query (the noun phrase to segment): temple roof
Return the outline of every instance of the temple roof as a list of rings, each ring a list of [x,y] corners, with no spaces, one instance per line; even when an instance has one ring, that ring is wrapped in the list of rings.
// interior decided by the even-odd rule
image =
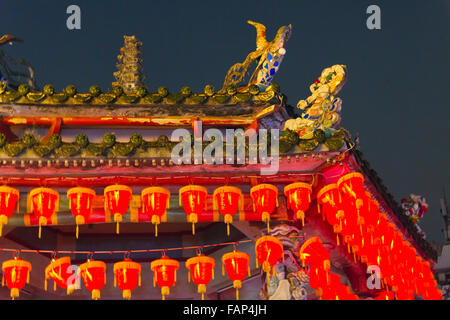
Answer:
[[[43,90],[38,92],[30,92],[29,86],[25,84],[20,85],[17,91],[14,90],[8,91],[4,83],[0,83],[0,104],[8,103],[21,104],[44,105],[154,105],[233,105],[248,104],[267,105],[280,102],[282,100],[279,86],[273,82],[265,91],[262,91],[255,85],[243,88],[230,87],[225,90],[221,90],[216,92],[214,87],[210,85],[206,85],[203,93],[193,93],[190,87],[184,86],[178,93],[172,93],[165,87],[159,87],[156,92],[148,92],[146,88],[142,86],[136,87],[135,94],[126,94],[122,88],[118,86],[114,87],[111,92],[103,93],[99,86],[92,85],[87,93],[78,93],[77,88],[73,85],[69,85],[61,93],[56,93],[53,85],[45,85]]]
[[[438,254],[428,241],[422,238],[417,231],[413,223],[403,212],[402,208],[389,191],[378,174],[371,166],[369,162],[363,158],[363,153],[358,150],[351,150],[363,174],[369,179],[379,195],[380,195],[389,207],[394,216],[406,230],[409,235],[426,256],[436,262],[438,257]]]

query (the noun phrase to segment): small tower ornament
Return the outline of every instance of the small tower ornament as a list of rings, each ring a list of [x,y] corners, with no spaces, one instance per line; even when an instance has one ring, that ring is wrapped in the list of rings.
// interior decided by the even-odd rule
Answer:
[[[134,93],[136,86],[144,86],[143,82],[145,77],[143,73],[142,60],[142,42],[138,41],[135,36],[128,36],[124,35],[124,46],[120,49],[121,53],[118,56],[118,63],[116,64],[118,71],[113,73],[117,81],[112,83],[112,87],[121,86],[126,94]]]

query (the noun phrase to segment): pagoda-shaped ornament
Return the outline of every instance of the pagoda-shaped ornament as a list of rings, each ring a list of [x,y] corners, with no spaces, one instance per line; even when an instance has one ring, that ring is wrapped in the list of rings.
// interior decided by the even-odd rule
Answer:
[[[134,93],[136,86],[143,86],[143,82],[145,77],[143,73],[142,60],[142,42],[138,41],[134,35],[132,36],[124,36],[124,46],[119,50],[122,52],[118,56],[118,63],[116,64],[118,71],[113,73],[117,81],[112,83],[112,86],[121,86],[126,94]]]

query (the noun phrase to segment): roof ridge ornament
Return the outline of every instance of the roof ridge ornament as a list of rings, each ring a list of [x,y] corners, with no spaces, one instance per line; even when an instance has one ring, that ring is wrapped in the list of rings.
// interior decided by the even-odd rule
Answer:
[[[121,53],[117,56],[118,60],[117,67],[119,70],[113,73],[117,81],[112,83],[112,87],[121,86],[126,94],[134,94],[137,87],[140,86],[144,86],[144,82],[145,76],[143,72],[142,61],[142,42],[138,41],[134,35],[130,36],[124,35],[124,46],[120,49]]]
[[[337,95],[345,84],[347,77],[347,66],[338,64],[324,69],[321,74],[310,86],[311,95],[305,99],[298,102],[296,107],[303,111],[301,116],[295,119],[286,120],[284,130],[288,129],[297,132],[301,139],[308,139],[312,138],[316,129],[324,130],[326,135],[330,135],[335,132],[341,121],[340,111],[341,113],[342,100]]]
[[[292,27],[291,24],[280,27],[275,37],[272,41],[268,42],[265,37],[266,33],[266,28],[263,24],[255,22],[249,20],[248,23],[254,26],[257,32],[256,42],[257,48],[256,50],[248,54],[244,62],[234,64],[229,70],[225,78],[222,91],[226,90],[229,86],[238,86],[244,79],[251,64],[259,59],[258,65],[253,72],[247,85],[246,88],[253,84],[256,85],[263,91],[270,85],[286,53],[285,44],[288,40],[291,34]]]

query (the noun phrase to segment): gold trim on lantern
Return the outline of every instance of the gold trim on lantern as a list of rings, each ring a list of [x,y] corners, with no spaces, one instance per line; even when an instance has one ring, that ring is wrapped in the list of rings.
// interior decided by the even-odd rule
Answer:
[[[49,279],[49,273],[55,269],[56,268],[61,267],[61,265],[68,263],[69,265],[71,264],[71,260],[70,257],[61,257],[61,258],[54,260],[46,267],[45,272],[45,279]]]
[[[127,191],[131,194],[132,194],[132,190],[129,186],[123,185],[111,185],[106,187],[105,186],[104,192],[105,198],[106,196],[106,194],[111,191]]]
[[[337,186],[340,187],[340,185],[345,181],[354,178],[359,178],[363,181],[364,181],[364,177],[361,173],[357,172],[352,172],[350,173],[349,173],[340,178],[337,183]]]
[[[37,194],[40,193],[48,193],[52,195],[56,196],[55,209],[54,211],[55,213],[59,211],[59,204],[60,196],[58,192],[50,188],[40,187],[34,189],[30,191],[27,197],[27,213],[33,213],[32,204],[32,197]]]
[[[37,194],[40,193],[49,193],[56,196],[57,198],[57,202],[59,199],[59,193],[51,188],[39,187],[40,188],[36,188],[30,191],[29,195],[32,197]]]
[[[208,263],[212,264],[212,269],[216,268],[215,267],[215,260],[214,258],[202,255],[200,256],[198,256],[190,258],[186,261],[186,268],[189,269],[190,265],[194,264],[203,263]]]
[[[0,187],[0,193],[3,192],[7,193],[11,193],[17,196],[18,197],[20,197],[20,193],[19,190],[16,189],[5,185],[1,186]]]
[[[269,189],[275,192],[277,192],[276,193],[278,197],[278,188],[276,186],[269,184],[258,184],[250,189],[250,194],[251,194],[256,191],[259,191],[261,189]]]
[[[84,187],[75,187],[68,190],[67,191],[67,198],[68,198],[73,194],[88,194],[93,196],[94,198],[96,195],[96,194],[94,190],[90,188]]]
[[[312,192],[312,188],[310,184],[301,182],[294,182],[296,183],[292,183],[284,187],[284,193],[287,197],[287,192],[291,190],[292,189],[302,188],[309,189],[307,190],[311,193]]]
[[[325,193],[333,189],[338,189],[338,188],[337,184],[329,184],[321,188],[317,193],[317,199],[320,199],[324,193]]]
[[[179,268],[179,263],[177,260],[168,258],[161,258],[151,262],[151,270],[155,272],[155,268],[159,267],[164,265],[171,266],[175,267],[177,271]]]
[[[266,235],[268,236],[263,236],[259,238],[256,242],[255,247],[255,251],[256,253],[256,249],[262,242],[267,241],[273,242],[279,244],[283,252],[283,246],[280,240],[277,238],[273,236],[270,236]]]
[[[121,261],[116,263],[115,263],[113,267],[113,272],[115,273],[120,270],[123,269],[137,269],[140,274],[141,272],[141,266],[139,263],[131,261]]]
[[[102,261],[96,260],[88,260],[88,261],[80,265],[79,268],[80,272],[88,269],[89,268],[103,268],[105,272],[106,268],[106,264]]]
[[[182,196],[181,198],[182,193],[189,191],[197,191],[204,192],[207,196],[207,190],[205,187],[198,185],[188,185],[179,189],[179,205],[182,206]],[[205,204],[206,206],[206,202],[205,200]]]
[[[303,260],[306,258],[304,253],[303,252],[309,245],[315,242],[320,242],[318,243],[322,244],[322,242],[320,238],[318,237],[313,237],[311,238],[310,238],[305,241],[300,249],[299,256],[300,254],[300,259]]]
[[[32,269],[31,263],[27,261],[23,260],[15,259],[11,259],[13,260],[8,260],[2,263],[2,271],[4,272],[6,268],[13,267],[25,267],[29,270],[26,272],[30,272]]]
[[[168,195],[169,199],[171,194],[169,190],[165,188],[161,187],[153,186],[154,187],[149,187],[142,190],[141,195],[141,197],[145,197],[144,196],[150,193],[162,193]]]
[[[248,263],[250,261],[250,257],[248,253],[237,251],[234,251],[227,253],[222,256],[222,263],[224,264],[226,260],[234,258],[242,258],[247,259]]]

